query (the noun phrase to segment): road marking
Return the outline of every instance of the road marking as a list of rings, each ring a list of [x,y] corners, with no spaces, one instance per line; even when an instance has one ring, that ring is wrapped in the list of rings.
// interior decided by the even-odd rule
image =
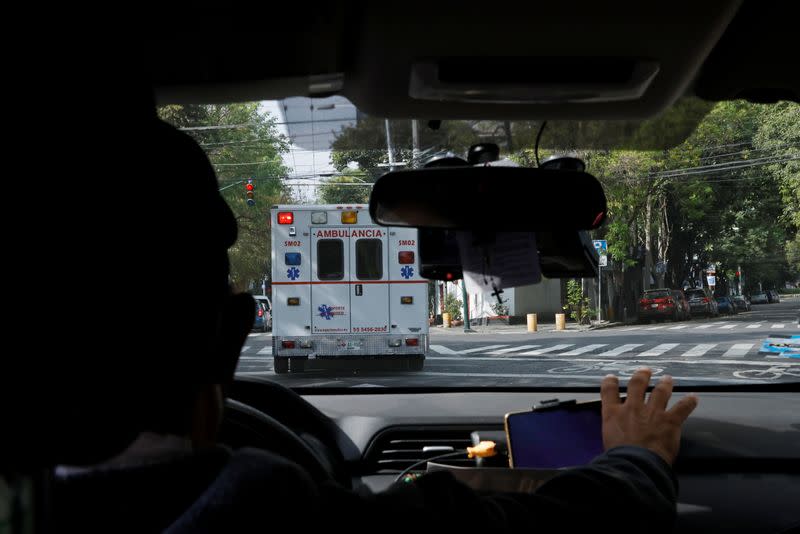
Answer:
[[[631,327],[633,328],[629,328],[621,329],[620,331],[624,332],[638,330],[642,327]]]
[[[771,328],[775,329],[780,328],[784,328],[785,325],[781,323],[776,323],[771,326]]]
[[[251,348],[252,347],[248,345],[244,345],[246,346],[243,346],[240,352],[245,352]]]
[[[524,356],[539,355],[560,350],[574,346],[574,344],[560,344],[547,348],[541,349],[520,353],[514,354],[517,356],[522,355]]]
[[[680,325],[678,326],[670,327],[669,329],[671,330],[687,328],[689,326],[687,325]]]
[[[711,349],[718,345],[716,344],[698,344],[693,348],[686,352],[681,356],[686,357],[697,357],[703,355]]]
[[[741,357],[746,355],[749,350],[753,347],[753,344],[734,344],[731,348],[722,355],[722,358],[736,358]]]
[[[521,346],[512,347],[488,352],[485,354],[497,355],[501,355],[506,354],[517,351],[538,347],[541,345],[519,345]]]
[[[458,352],[448,348],[442,345],[430,345],[430,349],[440,354],[458,354]]]
[[[704,329],[711,328],[712,326],[716,326],[713,324],[706,324],[697,327],[694,329]]]
[[[267,355],[272,354],[272,346],[270,345],[268,345],[266,346],[257,352],[257,354],[263,354]]]
[[[507,347],[506,343],[501,345],[492,345],[486,346],[470,349],[459,351],[456,352],[459,354],[467,354],[479,352],[485,352],[493,349],[497,349]]]
[[[599,375],[573,374],[567,375],[547,373],[541,374],[491,373],[466,373],[444,372],[434,372],[424,371],[421,375],[428,376],[480,378],[541,378],[562,379],[566,378],[599,381],[603,379],[606,375]],[[741,384],[752,384],[753,380],[743,379],[732,379],[725,377],[691,376],[672,376],[674,380],[698,381],[711,382],[730,384],[736,383]],[[265,373],[237,373],[244,375],[257,375]]]
[[[747,326],[746,327],[746,328],[751,329],[758,328],[762,326],[762,323],[755,323]]]
[[[598,356],[617,356],[626,352],[632,351],[634,349],[642,345],[643,344],[626,344],[611,350],[598,354]]]
[[[646,328],[643,330],[648,330],[648,331],[652,330],[656,330],[665,328],[665,326],[663,325],[659,326],[658,326]]]
[[[736,324],[729,324],[731,325],[726,325],[721,327],[721,329],[731,329],[735,328]]]
[[[597,349],[608,345],[606,344],[591,344],[586,346],[582,347],[566,352],[559,354],[561,356],[571,356],[583,354]]]
[[[729,366],[733,365],[740,366],[771,366],[776,365],[775,361],[730,359],[702,360],[672,359],[658,359],[660,360],[634,358],[614,361],[595,357],[591,358],[560,358],[560,353],[547,358],[533,358],[526,360],[519,358],[477,357],[471,357],[468,361],[502,362],[513,361],[535,364],[542,362],[561,362],[572,363],[579,362],[612,363],[630,365],[638,363],[644,366],[671,364],[702,365],[722,365]],[[443,356],[434,358],[438,361],[455,361],[464,362],[466,359],[456,356]],[[800,367],[800,362],[784,361],[780,365],[795,367]],[[784,360],[790,360],[784,356],[780,356]]]
[[[680,345],[676,343],[667,343],[665,344],[661,344],[645,352],[639,354],[639,356],[658,356]]]

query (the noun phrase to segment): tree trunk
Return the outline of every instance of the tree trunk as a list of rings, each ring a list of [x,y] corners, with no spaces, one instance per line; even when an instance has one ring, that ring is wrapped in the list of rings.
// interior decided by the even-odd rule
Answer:
[[[652,208],[651,195],[648,193],[645,214],[645,273],[644,288],[645,290],[650,288],[651,283],[650,279],[653,271],[652,248],[652,236],[651,232],[652,218]]]

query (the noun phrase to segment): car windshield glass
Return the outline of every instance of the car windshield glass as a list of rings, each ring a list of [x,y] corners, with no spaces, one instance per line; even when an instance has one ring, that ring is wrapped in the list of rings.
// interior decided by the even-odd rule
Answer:
[[[387,119],[365,113],[341,95],[227,104],[161,106],[158,115],[197,141],[217,172],[220,193],[234,212],[239,226],[238,242],[230,249],[230,284],[235,290],[272,298],[268,324],[254,328],[236,371],[242,376],[262,376],[296,387],[549,387],[594,386],[608,372],[627,377],[640,365],[650,365],[656,375],[671,374],[686,384],[705,385],[800,381],[798,309],[800,304],[800,105],[792,103],[755,104],[742,101],[711,103],[683,97],[662,117],[642,121],[442,120]],[[599,277],[570,278],[544,277],[538,284],[476,292],[459,281],[460,259],[446,261],[458,247],[443,235],[426,237],[430,257],[436,256],[440,281],[424,279],[417,230],[379,227],[370,222],[368,206],[373,183],[389,170],[416,169],[444,158],[468,158],[470,147],[481,144],[482,164],[533,167],[567,155],[581,160],[602,185],[608,201],[608,220],[586,236],[596,246]],[[477,219],[503,216],[505,201],[516,192],[500,188],[462,207]],[[730,305],[724,297],[753,296],[751,309]],[[569,214],[573,198],[548,198]],[[445,191],[434,200],[444,205],[452,200]],[[287,372],[286,358],[303,359]],[[422,196],[433,194],[422,186],[416,193]]]

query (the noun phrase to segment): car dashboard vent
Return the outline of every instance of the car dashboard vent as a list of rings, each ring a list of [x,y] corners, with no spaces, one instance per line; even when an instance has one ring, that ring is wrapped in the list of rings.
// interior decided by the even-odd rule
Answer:
[[[398,473],[419,462],[447,453],[451,448],[453,452],[463,451],[472,444],[471,433],[477,429],[473,427],[434,426],[426,427],[394,427],[387,429],[376,435],[365,454],[365,462],[372,473]],[[461,466],[475,466],[474,460],[468,459],[465,452],[463,456],[440,459],[442,463]],[[493,427],[480,430],[497,430],[502,427]]]

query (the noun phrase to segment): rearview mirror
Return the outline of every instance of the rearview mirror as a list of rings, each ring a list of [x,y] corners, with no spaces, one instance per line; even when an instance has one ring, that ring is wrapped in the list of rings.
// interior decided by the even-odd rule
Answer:
[[[532,168],[496,167],[448,167],[415,169],[390,172],[381,177],[373,187],[370,202],[370,215],[377,224],[389,226],[487,231],[589,230],[599,228],[606,216],[606,199],[602,186],[596,178],[585,172]]]

